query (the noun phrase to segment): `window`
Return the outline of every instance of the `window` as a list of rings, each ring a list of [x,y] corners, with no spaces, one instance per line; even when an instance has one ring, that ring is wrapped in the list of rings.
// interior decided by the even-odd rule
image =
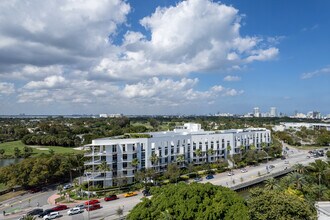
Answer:
[[[122,148],[123,152],[125,152],[126,151],[126,147],[123,143]]]
[[[123,175],[127,175],[127,170],[124,170],[123,173]]]
[[[124,162],[123,164],[123,168],[127,168],[127,162]]]
[[[135,151],[135,144],[132,145],[133,151]]]
[[[112,162],[117,162],[117,155],[113,155],[112,160],[114,161]]]
[[[144,145],[145,144],[141,143],[141,151],[145,151]]]
[[[127,160],[127,154],[123,154],[123,160]]]
[[[118,146],[114,145],[112,147],[112,152],[117,152],[117,147]]]

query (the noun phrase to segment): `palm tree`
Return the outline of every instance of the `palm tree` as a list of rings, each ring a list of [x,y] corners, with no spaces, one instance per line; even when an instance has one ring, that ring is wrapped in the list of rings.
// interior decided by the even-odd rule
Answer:
[[[135,169],[136,171],[138,164],[139,166],[139,162],[138,158],[134,158],[131,163],[131,164]]]
[[[179,164],[180,168],[182,164],[185,160],[185,159],[184,155],[178,155],[176,159],[176,162]]]
[[[159,156],[154,153],[150,156],[150,162],[151,160],[152,164],[156,164],[157,163],[158,165],[159,160]]]
[[[106,161],[102,161],[100,165],[98,167],[99,170],[102,171],[104,178],[103,184],[103,188],[105,188],[105,184],[106,174],[107,171],[110,171],[110,168]]]
[[[207,161],[210,154],[212,156],[214,154],[214,150],[211,148],[207,150]],[[208,162],[209,162],[209,161],[208,160]]]
[[[242,156],[244,149],[245,151],[245,146],[243,145],[241,145],[240,148],[240,157],[242,160]]]
[[[36,220],[37,219],[36,216],[35,216],[27,215],[29,216],[25,216],[21,219],[24,220]]]
[[[319,186],[321,183],[324,180],[325,172],[330,169],[329,168],[328,163],[325,162],[319,159],[317,160],[315,160],[315,162],[310,163],[307,169],[313,175],[318,178],[319,182]]]
[[[294,170],[298,173],[303,174],[307,171],[306,170],[305,166],[299,163],[297,164],[295,164],[293,168],[294,168]]]
[[[279,187],[275,178],[271,177],[271,178],[266,179],[265,183],[265,187],[267,190],[271,190],[278,189]]]
[[[253,144],[251,144],[249,149],[253,151],[256,150],[256,146]]]
[[[303,185],[306,183],[304,176],[302,174],[295,172],[293,172],[288,175],[292,183],[296,189],[301,190]]]
[[[202,150],[201,149],[197,149],[196,148],[195,153],[198,159],[198,163],[199,162],[199,158],[202,154]]]

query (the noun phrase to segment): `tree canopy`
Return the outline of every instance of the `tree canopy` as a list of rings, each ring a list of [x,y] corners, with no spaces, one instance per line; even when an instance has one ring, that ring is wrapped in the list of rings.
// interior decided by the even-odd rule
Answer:
[[[151,199],[146,198],[131,211],[127,219],[162,219],[164,215],[171,218],[180,219],[223,219],[225,220],[240,219],[249,220],[248,209],[243,198],[242,198],[233,191],[227,188],[220,186],[215,186],[209,183],[205,184],[194,183],[190,184],[180,183],[176,185],[171,184],[163,187],[155,187],[151,189],[152,197]]]
[[[250,198],[248,199],[248,203],[249,211],[251,219],[260,220],[299,220],[310,219],[315,214],[311,209],[309,204],[305,200],[301,198],[296,195],[288,193],[284,191],[276,190],[265,190],[257,188],[250,191]]]

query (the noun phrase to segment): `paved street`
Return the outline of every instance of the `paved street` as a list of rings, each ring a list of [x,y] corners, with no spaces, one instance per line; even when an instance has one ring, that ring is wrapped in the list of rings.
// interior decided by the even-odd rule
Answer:
[[[289,150],[288,159],[284,160],[278,159],[273,161],[269,161],[268,164],[264,163],[257,166],[253,166],[247,167],[247,172],[243,173],[238,169],[234,170],[234,176],[228,176],[228,172],[214,175],[214,179],[208,180],[204,179],[200,182],[204,183],[209,182],[216,185],[228,186],[229,187],[235,184],[240,184],[243,180],[243,182],[255,179],[259,177],[258,173],[260,172],[261,175],[267,175],[266,165],[273,165],[274,169],[270,169],[270,174],[276,172],[284,170],[286,166],[287,167],[293,166],[294,164],[301,163],[305,165],[315,160],[315,158],[307,158],[308,154],[307,151],[298,150],[290,148]],[[88,212],[73,216],[68,216],[67,211],[61,211],[62,217],[57,219],[70,220],[99,219],[104,218],[107,220],[114,219],[118,219],[118,216],[116,214],[116,210],[119,207],[124,208],[124,215],[128,213],[140,200],[142,196],[141,192],[139,195],[132,197],[128,198],[124,198],[121,196],[118,200],[106,202],[102,201],[100,205],[104,208],[90,212],[88,218]],[[14,207],[20,206],[21,204],[22,208],[28,206],[27,202],[30,197],[33,205],[37,200],[41,204],[46,204],[45,202],[49,196],[56,192],[51,190],[51,191],[34,194],[28,194],[23,196],[19,198],[15,198]],[[18,219],[18,215],[14,215],[3,218],[6,219]],[[43,205],[43,209],[49,208],[52,206],[48,205]],[[326,159],[324,157],[317,159]],[[0,217],[2,220],[2,212]],[[22,200],[22,203],[18,202]]]

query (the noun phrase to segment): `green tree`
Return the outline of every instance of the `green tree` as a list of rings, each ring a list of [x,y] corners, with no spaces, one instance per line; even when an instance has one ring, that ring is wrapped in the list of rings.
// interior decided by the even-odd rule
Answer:
[[[100,165],[98,167],[98,171],[99,169],[102,173],[104,177],[103,186],[104,189],[105,187],[106,175],[107,171],[110,171],[111,170],[108,164],[107,165],[107,161],[102,161]]]
[[[251,219],[258,220],[277,220],[300,219],[314,219],[316,216],[315,210],[303,199],[294,195],[289,194],[281,191],[275,190],[265,190],[258,188],[256,189],[250,190],[250,196],[247,202]]]
[[[196,149],[194,153],[195,153],[198,159],[197,160],[199,163],[199,158],[202,154],[202,150],[198,148],[199,149]]]
[[[207,150],[207,162],[209,162],[209,156],[212,156],[214,154],[214,150],[211,148]]]
[[[185,160],[184,155],[180,154],[182,155],[178,155],[176,159],[176,161],[180,167],[181,167]]]
[[[4,149],[0,149],[0,157],[1,159],[4,155],[5,151]]]
[[[37,218],[38,217],[34,216],[28,215],[30,216],[25,216],[21,219],[24,220],[36,220]]]
[[[271,178],[266,179],[265,184],[265,189],[270,190],[278,189],[279,187],[275,178],[271,177]]]
[[[306,173],[306,168],[303,164],[297,163],[299,164],[295,164],[293,167],[293,168],[297,173],[304,174]]]
[[[159,156],[154,153],[149,157],[151,158],[149,158],[153,165],[158,164],[159,160]]]
[[[19,158],[21,156],[21,152],[19,148],[17,147],[15,147],[14,150],[14,154],[15,158]]]
[[[135,169],[136,170],[140,162],[139,162],[138,158],[134,158],[131,163],[131,164]]]
[[[23,157],[26,158],[30,157],[33,152],[33,148],[26,146],[24,146],[23,151]]]
[[[318,178],[319,185],[324,182],[325,182],[326,177],[325,176],[326,171],[330,168],[329,167],[328,163],[325,162],[319,159],[318,160],[314,160],[316,161],[311,163],[307,167],[308,172],[314,176],[314,177]]]
[[[148,199],[144,199],[132,209],[127,218],[137,220],[141,219],[146,220],[163,219],[165,212],[167,216],[172,216],[176,219],[221,219],[225,220],[240,219],[248,220],[249,218],[248,211],[244,199],[237,195],[237,193],[225,187],[213,185],[209,183],[203,184],[194,183],[190,184],[180,183],[176,185],[170,184],[163,187],[155,187],[150,190],[154,197]]]
[[[178,166],[176,165],[178,164],[171,163],[173,164],[169,164],[165,173],[164,174],[165,178],[167,178],[171,181],[169,182],[177,182],[178,177],[179,179],[180,174],[180,170]]]

